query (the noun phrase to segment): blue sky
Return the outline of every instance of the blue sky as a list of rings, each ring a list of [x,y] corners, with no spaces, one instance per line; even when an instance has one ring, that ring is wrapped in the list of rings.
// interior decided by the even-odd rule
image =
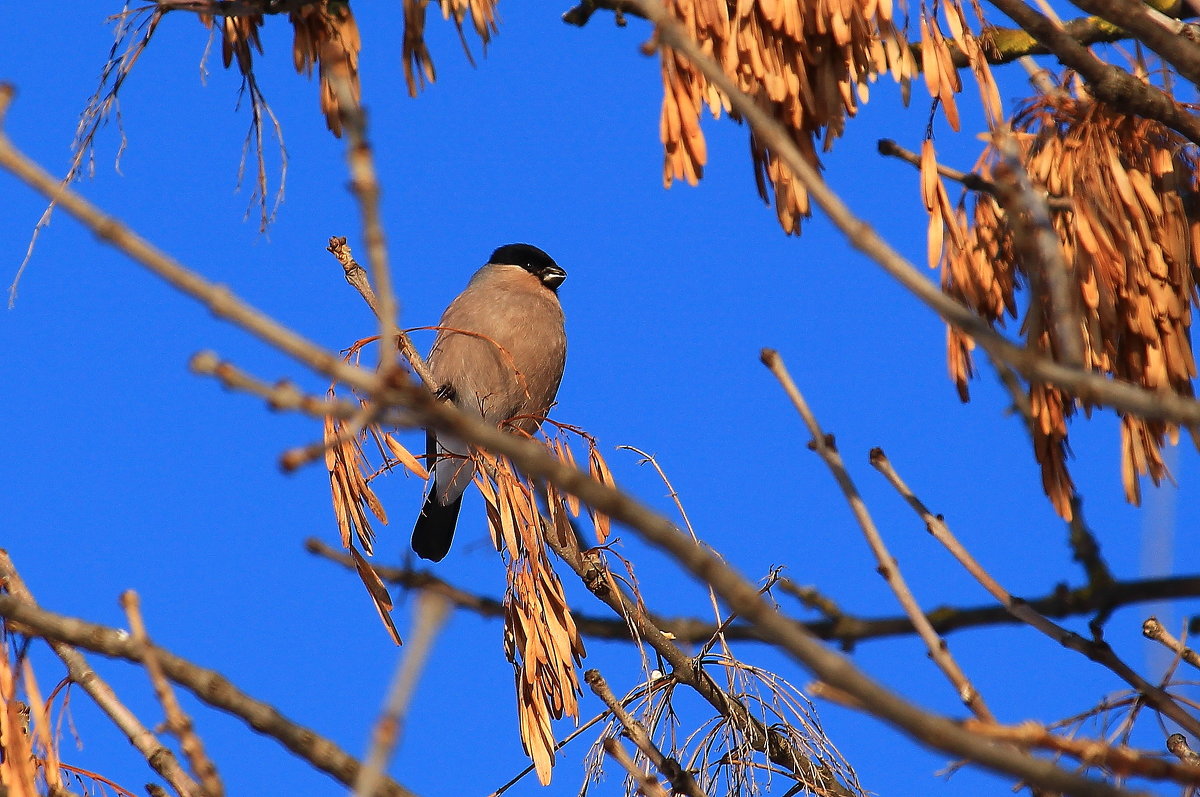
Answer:
[[[561,291],[571,348],[555,417],[597,435],[620,483],[650,505],[672,512],[664,486],[618,444],[653,452],[676,486],[699,535],[753,580],[777,565],[864,616],[898,612],[845,505],[782,392],[757,358],[762,346],[777,348],[842,454],[923,606],[986,603],[986,594],[944,553],[866,461],[870,447],[881,445],[908,482],[1013,593],[1034,596],[1082,579],[1042,490],[1024,431],[988,370],[973,386],[974,402],[962,406],[945,374],[942,325],[817,217],[787,239],[755,195],[744,128],[706,119],[710,162],[700,187],[661,187],[658,61],[637,51],[649,30],[636,19],[620,30],[601,12],[582,31],[559,22],[557,6],[506,5],[500,33],[475,69],[466,64],[453,29],[432,12],[428,32],[439,81],[414,101],[403,87],[399,3],[357,7],[364,44],[360,67],[384,198],[382,205],[405,327],[431,324],[496,245],[523,240],[544,247],[570,274]],[[397,658],[355,576],[304,552],[305,537],[338,541],[322,469],[281,474],[278,454],[320,436],[317,421],[276,413],[187,372],[188,357],[206,348],[271,381],[285,376],[318,393],[324,382],[171,290],[59,214],[43,236],[0,331],[7,425],[4,546],[43,605],[97,622],[123,625],[118,593],[137,589],[153,637],[174,652],[221,671],[241,687],[361,756]],[[314,84],[292,73],[290,29],[279,19],[265,25],[258,80],[283,124],[289,159],[286,199],[266,236],[244,215],[250,195],[235,191],[239,151],[250,117],[237,101],[238,78],[212,59],[206,85],[198,72],[207,32],[184,13],[168,16],[120,96],[126,151],[114,170],[120,134],[113,122],[97,137],[96,172],[79,190],[178,259],[319,342],[338,350],[373,332],[375,323],[323,247],[330,234],[359,239],[358,213],[347,191],[342,144],[325,131]],[[437,642],[390,772],[417,793],[488,793],[524,767],[499,623],[456,613]],[[65,170],[75,126],[112,42],[102,13],[35,4],[23,10],[24,30],[54,33],[12,38],[0,54],[0,76],[20,90],[5,125],[10,138],[54,172]],[[1052,720],[1084,710],[1123,684],[1028,628],[956,632],[950,647],[1002,721]],[[922,86],[907,112],[884,81],[825,162],[828,181],[911,260],[924,262],[925,240],[915,169],[874,154],[880,136],[917,149],[930,115]],[[1092,526],[1119,577],[1141,574],[1143,533],[1184,537],[1196,522],[1194,451],[1185,444],[1175,461],[1180,490],[1148,491],[1145,510],[1123,504],[1114,417],[1104,412],[1073,429],[1074,471]],[[970,771],[937,778],[946,761],[867,717],[818,702],[825,729],[873,793],[970,795],[1006,782]],[[203,708],[186,698],[230,793],[335,794],[341,787],[230,718]],[[912,638],[864,643],[853,654],[858,666],[923,705],[963,716],[953,693]],[[71,703],[83,748],[65,743],[65,759],[138,790],[150,771],[80,693]],[[620,532],[650,606],[664,615],[708,615],[702,589],[627,531]],[[488,544],[479,500],[466,504],[454,551],[435,571],[455,584],[499,597],[503,570]],[[3,284],[14,274],[44,200],[1,174]],[[377,486],[393,522],[379,531],[378,561],[402,562],[422,485],[396,475]],[[599,667],[619,693],[637,685],[638,661],[628,644],[589,641],[587,666]],[[142,672],[122,663],[98,661],[120,695],[150,724],[158,711]],[[1121,610],[1108,625],[1109,641],[1138,668],[1148,666],[1139,626],[1151,608]],[[587,737],[569,746],[547,794],[575,793]],[[937,124],[939,155],[968,169],[980,143]],[[761,646],[742,644],[734,652],[802,686],[809,676]],[[604,608],[572,582],[567,588],[577,612],[604,615]],[[1011,66],[1002,86],[1010,105],[1025,83]],[[982,119],[969,93],[962,103],[968,129]],[[694,700],[680,709],[698,723],[708,716]],[[395,621],[405,634],[410,604],[400,599]],[[613,768],[595,794],[619,793]],[[581,699],[584,718],[601,710],[590,693]],[[532,777],[509,793],[542,793]],[[38,672],[48,682],[58,671],[43,657]]]

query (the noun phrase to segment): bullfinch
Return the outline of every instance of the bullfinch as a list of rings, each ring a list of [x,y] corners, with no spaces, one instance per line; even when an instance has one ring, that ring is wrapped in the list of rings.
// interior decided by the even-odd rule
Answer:
[[[453,402],[460,410],[481,416],[484,421],[519,434],[532,435],[539,428],[554,401],[565,368],[566,346],[564,315],[556,292],[567,274],[548,254],[533,245],[518,243],[498,247],[443,314],[428,361],[440,397]],[[467,443],[430,430],[427,434],[427,463],[432,463],[430,486],[412,535],[412,549],[422,558],[439,562],[449,552],[464,492],[476,475]]]

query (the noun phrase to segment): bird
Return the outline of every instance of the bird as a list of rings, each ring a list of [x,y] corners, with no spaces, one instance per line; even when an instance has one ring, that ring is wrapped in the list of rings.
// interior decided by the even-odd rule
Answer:
[[[564,314],[557,293],[567,274],[544,250],[530,244],[514,243],[496,248],[483,266],[471,277],[466,288],[445,310],[427,361],[438,397],[512,433],[530,435],[536,433],[555,399],[565,369],[566,343]],[[450,549],[464,492],[475,476],[469,445],[448,435],[427,430],[426,462],[431,464],[430,485],[412,534],[411,547],[419,557],[435,562],[442,560]]]

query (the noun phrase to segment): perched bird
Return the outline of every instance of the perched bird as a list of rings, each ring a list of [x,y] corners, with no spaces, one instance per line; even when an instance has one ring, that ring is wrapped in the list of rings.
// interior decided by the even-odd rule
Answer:
[[[479,414],[484,421],[518,433],[535,433],[555,399],[565,366],[566,347],[564,316],[556,291],[567,275],[548,254],[533,245],[517,243],[496,248],[486,264],[474,274],[465,290],[451,303],[443,315],[428,360],[440,396],[466,412]],[[422,558],[438,562],[449,552],[463,494],[475,475],[465,442],[429,430],[427,437],[427,462],[433,463],[429,490],[412,535],[412,549]]]

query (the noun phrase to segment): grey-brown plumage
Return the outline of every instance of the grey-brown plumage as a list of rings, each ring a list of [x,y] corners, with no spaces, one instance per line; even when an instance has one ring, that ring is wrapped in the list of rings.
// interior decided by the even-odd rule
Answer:
[[[428,362],[441,394],[464,411],[479,414],[485,421],[519,433],[532,434],[537,430],[553,402],[565,367],[566,345],[563,314],[556,291],[567,275],[543,250],[527,244],[511,244],[498,248],[444,313]],[[475,475],[468,448],[462,441],[430,432],[427,439],[428,461],[434,462],[431,485],[413,532],[412,548],[420,557],[440,561],[450,548],[463,494]]]

